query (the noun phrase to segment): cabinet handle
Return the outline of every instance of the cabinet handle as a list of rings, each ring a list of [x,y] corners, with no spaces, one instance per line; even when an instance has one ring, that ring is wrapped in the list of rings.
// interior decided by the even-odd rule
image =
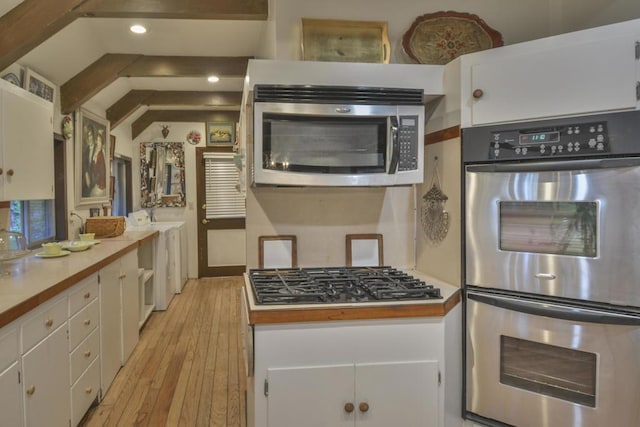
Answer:
[[[87,359],[88,358],[91,356],[91,352],[92,351],[89,350],[85,351],[84,355]]]
[[[92,293],[88,292],[84,294],[84,298],[87,299],[89,299],[91,295],[91,294]]]
[[[89,326],[91,324],[91,320],[90,319],[87,319],[84,321],[84,325]]]
[[[0,168],[0,174],[1,176],[4,172],[2,168]]]
[[[345,412],[350,413],[352,413],[353,412],[355,408],[353,403],[349,402],[345,404],[344,407]]]
[[[359,410],[364,413],[365,411],[366,413],[369,409],[369,407],[368,403],[364,402],[361,402],[359,405]]]
[[[90,394],[92,391],[92,387],[88,387],[85,389],[85,393],[87,394]]]
[[[206,219],[202,219],[201,222],[204,226],[205,225],[209,223],[210,222]]]
[[[34,394],[36,389],[35,385],[32,385],[28,387],[26,391],[27,395],[32,395]]]
[[[119,275],[119,279],[124,279],[126,276],[126,274],[122,273],[124,274]]]
[[[14,175],[14,171],[13,169],[9,169],[7,172],[8,177],[9,176],[13,176]]]
[[[53,319],[47,319],[45,322],[46,327],[50,327],[52,326],[54,322]]]
[[[475,89],[472,94],[475,99],[480,99],[483,95],[483,90],[481,89]]]

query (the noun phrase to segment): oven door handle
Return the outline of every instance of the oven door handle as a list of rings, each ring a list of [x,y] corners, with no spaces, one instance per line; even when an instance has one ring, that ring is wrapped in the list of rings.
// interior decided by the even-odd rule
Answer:
[[[610,325],[625,325],[640,326],[640,316],[631,315],[620,313],[600,311],[596,309],[577,307],[572,307],[560,304],[532,301],[522,298],[483,294],[467,290],[467,297],[472,300],[502,308],[509,310],[533,315],[542,316],[565,320]]]
[[[494,173],[505,172],[509,173],[518,172],[535,172],[572,171],[590,169],[607,169],[640,166],[640,158],[636,157],[628,158],[602,159],[559,161],[520,163],[500,163],[476,165],[469,165],[465,168],[467,172],[477,173],[481,172],[490,173]]]

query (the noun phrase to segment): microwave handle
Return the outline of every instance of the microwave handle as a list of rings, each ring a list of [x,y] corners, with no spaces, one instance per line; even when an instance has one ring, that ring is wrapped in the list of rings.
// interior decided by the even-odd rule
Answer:
[[[398,126],[398,121],[397,117],[389,117],[389,127],[392,146],[391,145],[392,151],[388,170],[388,174],[395,174],[397,169],[399,154]]]
[[[604,159],[579,160],[544,162],[520,163],[470,165],[465,169],[469,172],[487,172],[491,173],[508,172],[539,172],[570,171],[594,169],[606,169],[628,167],[632,167],[640,165],[640,158]]]

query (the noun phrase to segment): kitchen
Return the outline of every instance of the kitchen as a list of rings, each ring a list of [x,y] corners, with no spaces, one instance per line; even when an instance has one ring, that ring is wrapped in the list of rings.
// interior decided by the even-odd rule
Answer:
[[[344,235],[350,233],[363,234],[377,232],[384,235],[385,263],[403,268],[417,265],[419,270],[460,287],[461,275],[460,248],[461,230],[453,223],[447,239],[438,248],[427,245],[421,233],[417,233],[417,243],[413,244],[413,193],[405,188],[385,190],[361,188],[354,192],[343,189],[321,189],[310,191],[302,189],[277,189],[261,188],[255,192],[248,190],[246,266],[253,267],[258,265],[258,237],[262,235],[295,234],[298,239],[299,265],[307,266],[344,264]],[[452,218],[461,218],[461,212],[455,201],[460,199],[459,143],[454,142],[427,146],[425,186],[429,184],[437,155],[443,190],[450,197],[446,207]],[[297,38],[290,37],[291,28],[297,27],[299,18],[305,16],[325,16],[326,12],[314,11],[315,6],[300,11],[300,6],[278,2],[273,10],[276,17],[272,54],[266,56],[281,59],[294,59],[299,55]],[[439,107],[444,113],[434,115],[427,125],[427,133],[457,125],[455,117],[460,108],[455,96],[446,96]],[[415,16],[425,13],[423,5],[412,4],[407,6],[402,26],[391,27],[391,39],[397,41]],[[147,135],[132,141],[119,126],[115,129],[118,140],[117,150],[132,150],[131,157],[135,158],[132,147],[141,140],[157,137],[158,129],[149,129]],[[187,220],[190,236],[195,237],[195,212],[188,209],[174,211],[167,208],[155,213],[174,219],[177,213]],[[506,35],[509,24],[499,25],[487,12],[476,11]],[[294,197],[296,201],[288,215],[279,209],[285,199]],[[345,10],[344,19],[363,19],[355,6],[353,11]],[[172,125],[172,132],[184,134],[194,126],[188,125]],[[366,19],[382,19],[386,6],[381,6],[379,16],[373,14]],[[190,277],[195,277],[194,258],[190,258]],[[372,206],[376,208],[363,212],[358,206]],[[508,43],[527,40],[512,36]],[[537,6],[521,12],[523,16],[530,14]],[[531,39],[545,37],[548,33],[532,35]],[[187,153],[186,162],[193,162],[193,154]],[[187,185],[194,182],[196,176],[187,177]],[[455,79],[455,68],[453,73],[446,73],[447,78]],[[416,193],[424,194],[427,188],[421,186]],[[392,51],[399,55],[402,49],[393,47]],[[630,17],[628,13],[620,15],[620,20]],[[194,246],[196,239],[191,237],[190,244]],[[186,194],[196,194],[188,188]],[[194,253],[197,249],[190,247],[189,252]],[[402,207],[398,212],[393,206]],[[413,259],[415,253],[417,257],[417,264]],[[188,163],[187,169],[193,171]],[[316,225],[310,227],[309,221]]]

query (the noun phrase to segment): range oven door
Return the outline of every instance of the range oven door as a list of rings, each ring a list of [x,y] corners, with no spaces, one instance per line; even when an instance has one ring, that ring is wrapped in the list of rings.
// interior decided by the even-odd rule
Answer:
[[[466,283],[470,285],[621,305],[640,307],[640,288],[634,278],[640,277],[640,220],[637,215],[640,210],[640,197],[636,197],[640,189],[640,157],[614,159],[566,160],[544,162],[502,163],[467,165],[465,170],[466,238]]]
[[[612,426],[621,427],[640,426],[640,317],[594,309],[583,309],[562,304],[537,301],[511,296],[468,290],[466,312],[468,326],[466,340],[466,409],[474,414],[485,418],[520,427]]]

